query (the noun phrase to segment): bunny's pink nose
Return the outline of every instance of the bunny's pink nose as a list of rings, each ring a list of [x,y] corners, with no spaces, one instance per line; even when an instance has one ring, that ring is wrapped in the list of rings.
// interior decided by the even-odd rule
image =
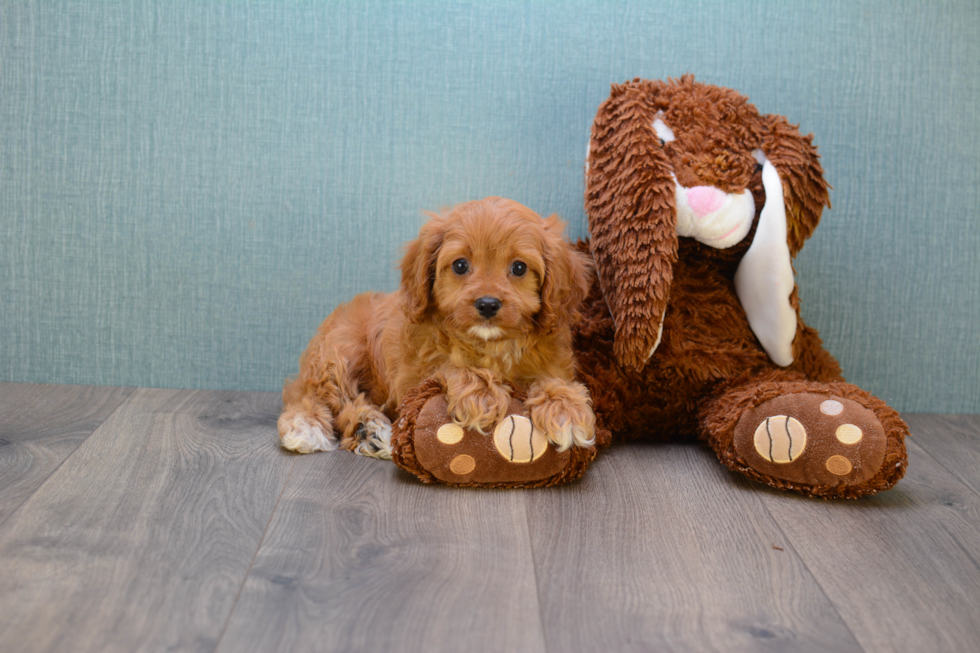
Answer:
[[[725,193],[713,187],[707,186],[699,186],[688,189],[687,194],[687,198],[688,204],[699,219],[716,211],[722,207],[726,198]]]

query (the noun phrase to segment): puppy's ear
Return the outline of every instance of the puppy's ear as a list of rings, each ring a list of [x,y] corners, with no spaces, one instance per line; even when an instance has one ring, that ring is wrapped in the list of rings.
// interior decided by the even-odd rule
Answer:
[[[754,153],[762,167],[762,178],[766,197],[751,246],[742,258],[734,279],[735,289],[752,329],[770,358],[778,365],[789,366],[794,360],[793,345],[798,325],[798,312],[792,300],[795,283],[791,261],[818,223],[824,206],[829,206],[828,190],[811,136],[803,136],[781,116],[764,116],[762,148]]]
[[[426,212],[430,219],[421,229],[418,238],[408,243],[405,248],[405,253],[400,264],[401,274],[401,288],[405,298],[405,306],[406,314],[410,321],[417,324],[423,322],[432,300],[432,291],[435,278],[435,267],[438,253],[443,241],[446,221],[444,216]]]
[[[536,320],[541,333],[552,333],[562,324],[572,324],[580,318],[579,307],[590,289],[592,270],[591,262],[587,256],[575,250],[564,236],[564,224],[557,215],[552,215],[543,221],[544,230],[544,251],[545,273],[540,292],[541,300],[541,307]]]
[[[615,323],[614,353],[619,364],[638,370],[642,368],[658,345],[678,251],[676,224],[675,187],[668,158],[653,127],[657,117],[655,103],[664,86],[664,82],[636,80],[613,88],[611,95],[599,108],[592,127],[587,171],[585,204],[589,222],[592,251],[603,292]]]

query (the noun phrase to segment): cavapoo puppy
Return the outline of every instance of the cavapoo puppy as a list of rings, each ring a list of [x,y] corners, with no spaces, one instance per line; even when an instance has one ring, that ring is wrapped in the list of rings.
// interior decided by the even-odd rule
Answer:
[[[594,417],[586,387],[575,382],[570,327],[588,290],[591,277],[590,262],[563,238],[563,224],[556,215],[545,219],[523,205],[508,199],[492,197],[463,204],[442,215],[432,215],[416,239],[408,244],[401,265],[401,288],[392,294],[365,293],[336,309],[322,324],[301,358],[299,377],[287,381],[283,391],[284,407],[278,425],[283,447],[299,452],[328,451],[340,446],[373,457],[390,458],[391,419],[406,392],[432,376],[442,380],[447,392],[449,415],[459,426],[484,432],[506,416],[510,399],[508,383],[526,390],[531,421],[560,450],[594,443]]]

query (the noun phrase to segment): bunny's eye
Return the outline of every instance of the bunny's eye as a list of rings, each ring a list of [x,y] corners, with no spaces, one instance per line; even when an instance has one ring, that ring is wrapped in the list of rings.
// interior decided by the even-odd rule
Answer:
[[[467,273],[469,269],[468,261],[464,258],[460,258],[453,262],[452,265],[453,271],[458,275],[463,275]]]

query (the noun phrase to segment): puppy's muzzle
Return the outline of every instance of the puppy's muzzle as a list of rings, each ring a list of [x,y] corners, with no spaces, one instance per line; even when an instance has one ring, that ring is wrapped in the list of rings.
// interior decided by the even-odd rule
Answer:
[[[489,296],[485,296],[476,300],[474,305],[479,314],[485,318],[489,319],[495,316],[501,307],[502,303],[499,299]]]

